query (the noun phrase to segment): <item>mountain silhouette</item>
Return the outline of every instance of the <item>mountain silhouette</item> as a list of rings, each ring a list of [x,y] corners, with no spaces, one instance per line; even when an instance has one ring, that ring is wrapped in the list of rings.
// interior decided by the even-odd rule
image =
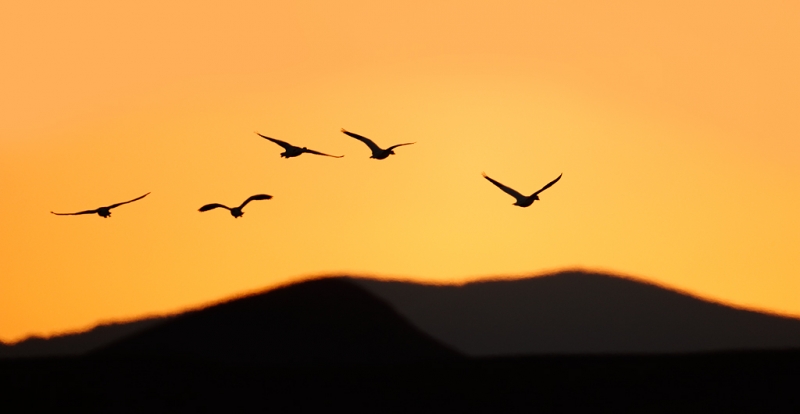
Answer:
[[[179,358],[227,364],[303,366],[330,365],[386,364],[458,358],[458,354],[435,341],[410,324],[388,305],[357,285],[345,279],[328,278],[302,282],[258,294],[237,299],[180,315],[164,323],[92,352],[93,356]]]
[[[730,307],[640,281],[602,274],[577,271],[569,271],[551,275],[512,280],[480,281],[459,286],[449,285],[432,285],[356,278],[351,280],[389,303],[413,324],[442,343],[471,356],[521,355],[530,354],[674,353],[742,350],[800,349],[800,320]]]
[[[228,301],[156,321],[148,327],[127,326],[134,331],[79,356],[0,359],[0,383],[5,405],[26,412],[50,412],[72,407],[85,413],[126,412],[158,413],[179,412],[479,412],[798,412],[797,379],[800,375],[800,347],[796,347],[798,320],[731,308],[649,284],[611,276],[579,272],[516,280],[479,282],[460,286],[437,286],[342,277],[311,280]],[[713,352],[681,353],[702,348]]]
[[[279,364],[390,361],[436,358],[454,351],[471,356],[501,356],[549,354],[606,354],[673,353],[753,350],[800,349],[800,320],[734,308],[640,281],[596,273],[573,271],[522,279],[482,281],[463,285],[435,285],[346,277],[313,280],[230,301],[169,318],[155,318],[119,324],[102,325],[90,331],[45,339],[33,337],[13,345],[0,344],[0,358],[96,354],[176,355],[222,361]]]
[[[101,324],[87,331],[63,334],[47,338],[34,336],[10,345],[0,342],[0,358],[26,358],[48,356],[59,356],[82,355],[99,348],[157,325],[169,319],[169,317],[151,317],[128,322]]]

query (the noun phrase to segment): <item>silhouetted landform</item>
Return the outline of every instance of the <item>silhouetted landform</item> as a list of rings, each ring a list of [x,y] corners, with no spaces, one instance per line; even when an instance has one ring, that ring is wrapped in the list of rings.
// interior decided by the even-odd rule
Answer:
[[[0,341],[0,358],[25,358],[51,356],[83,355],[89,352],[157,325],[169,319],[169,317],[153,317],[122,323],[112,323],[99,325],[87,331],[63,334],[47,338],[33,336],[13,344],[5,344]]]
[[[169,321],[93,352],[93,356],[112,357],[136,357],[177,358],[233,365],[275,365],[292,366],[374,364],[386,364],[459,358],[458,354],[435,341],[410,324],[385,303],[355,284],[343,279],[330,278],[307,281],[219,304],[177,316]]]
[[[679,353],[753,349],[800,349],[800,320],[735,308],[704,300],[644,282],[602,274],[572,271],[552,275],[513,280],[482,281],[463,285],[433,285],[360,279],[352,280],[389,303],[413,324],[442,343],[471,356],[542,354],[653,353]]]
[[[55,412],[79,410],[83,413],[129,412],[144,413],[290,412],[301,413],[337,412],[424,413],[465,412],[640,412],[655,413],[698,412],[800,412],[800,349],[657,354],[574,354],[578,348],[562,348],[558,354],[496,357],[464,357],[442,345],[406,321],[401,314],[420,315],[451,327],[458,334],[469,322],[480,335],[466,338],[493,349],[486,333],[519,345],[520,323],[538,330],[538,338],[575,338],[576,334],[563,326],[597,326],[581,340],[597,340],[603,350],[616,343],[607,336],[623,335],[625,344],[652,344],[657,338],[680,343],[708,326],[687,324],[686,319],[713,320],[738,333],[732,337],[739,341],[742,326],[754,328],[752,335],[763,335],[749,318],[777,329],[786,326],[791,338],[797,321],[728,308],[647,284],[604,275],[570,272],[545,277],[441,287],[348,278],[331,278],[306,281],[184,313],[82,356],[0,359],[0,385],[4,406],[15,412]],[[652,337],[650,326],[656,322],[668,331]]]
[[[753,351],[707,354],[616,356],[542,356],[466,359],[421,363],[324,367],[294,366],[277,367],[249,366],[226,366],[172,358],[59,358],[24,360],[0,360],[0,387],[3,397],[3,408],[10,412],[148,413],[369,413],[597,413],[800,413],[800,351]]]
[[[161,352],[195,354],[207,359],[212,352],[241,354],[229,349],[241,346],[257,353],[264,349],[301,350],[315,344],[294,345],[292,341],[317,341],[328,336],[337,336],[334,345],[343,347],[348,343],[369,343],[409,335],[408,343],[418,347],[420,330],[425,343],[430,338],[458,352],[473,356],[538,354],[673,353],[800,348],[800,320],[733,308],[639,281],[607,275],[582,272],[565,272],[557,274],[523,279],[479,282],[462,285],[431,285],[358,278],[331,278],[311,281],[188,313],[153,332],[143,332],[158,322],[154,320],[99,327],[86,333],[65,335],[48,339],[30,338],[13,346],[0,343],[0,357],[79,355],[140,333],[135,342],[119,344],[120,348],[134,347],[146,353]],[[394,333],[380,339],[368,338],[385,330]],[[380,320],[392,323],[379,330],[371,326]],[[324,290],[325,300],[312,299]],[[295,331],[287,336],[282,332],[292,326]],[[337,289],[313,288],[333,284]],[[360,286],[351,292],[341,286]],[[277,353],[269,351],[271,358],[279,358]],[[220,336],[233,339],[220,343]],[[353,295],[362,299],[350,303]],[[281,333],[273,334],[270,329],[280,329]],[[331,349],[327,358],[338,352]],[[249,359],[243,353],[236,358]],[[259,334],[250,334],[250,327]]]

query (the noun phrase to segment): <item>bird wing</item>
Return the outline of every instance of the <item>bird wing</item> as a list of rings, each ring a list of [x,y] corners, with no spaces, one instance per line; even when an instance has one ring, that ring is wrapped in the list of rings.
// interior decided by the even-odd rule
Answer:
[[[216,203],[211,203],[213,204],[208,204],[201,207],[198,211],[202,212],[210,210],[217,208],[224,208],[230,210],[230,208],[224,205]]]
[[[397,144],[392,146],[388,148],[387,147],[387,151],[389,151],[395,148],[402,146],[414,144],[416,143],[414,142],[410,143]]]
[[[522,199],[527,198],[520,193],[513,189],[504,185],[497,181],[491,178],[484,173],[482,173],[483,177],[485,178],[506,193],[514,197],[519,200]]]
[[[107,207],[109,209],[111,209],[122,205],[125,204],[133,202],[143,198],[149,194],[151,193],[149,192],[141,196],[131,200],[119,203],[114,204]]]
[[[257,132],[254,132],[261,137],[271,141],[281,146],[282,147],[287,150],[294,147],[294,146],[286,142],[276,139],[265,136]]]
[[[373,141],[367,138],[357,134],[348,131],[343,128],[341,130],[343,133],[359,140],[366,144],[371,150],[376,151],[381,151],[381,148],[376,145]]]
[[[557,178],[550,182],[535,193],[532,195],[537,195],[543,191],[547,189],[559,181],[563,174],[562,172]]]
[[[242,203],[239,207],[241,209],[245,207],[250,201],[259,200],[267,200],[272,198],[272,196],[271,195],[263,194],[258,194],[250,197]]]
[[[313,154],[320,155],[337,158],[341,158],[344,156],[337,156],[331,155],[316,151],[305,148],[304,152]]]
[[[59,215],[78,215],[89,214],[93,214],[97,213],[98,210],[96,209],[94,210],[90,210],[82,211],[74,213],[58,213],[51,211],[52,214]]]

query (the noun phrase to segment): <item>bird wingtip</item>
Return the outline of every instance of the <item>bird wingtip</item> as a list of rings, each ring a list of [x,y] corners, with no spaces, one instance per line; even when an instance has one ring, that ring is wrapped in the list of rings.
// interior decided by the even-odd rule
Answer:
[[[344,128],[342,128],[339,130],[343,133],[345,133],[348,131]]]

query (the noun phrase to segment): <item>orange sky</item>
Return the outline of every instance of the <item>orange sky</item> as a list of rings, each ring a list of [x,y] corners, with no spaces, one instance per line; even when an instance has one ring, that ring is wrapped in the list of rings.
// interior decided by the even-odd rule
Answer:
[[[733,304],[800,315],[800,6],[797,2],[596,1],[410,1],[394,3],[353,0],[336,2],[139,2],[117,5],[101,1],[37,1],[6,4],[0,19],[0,191],[0,340],[88,327],[98,322],[172,311],[312,275],[342,272],[433,281],[457,281],[497,275],[526,275],[573,267],[612,271],[647,279]],[[511,205],[514,201],[482,178],[481,172],[523,192],[532,192],[563,172],[563,179],[526,210]],[[371,160],[366,146],[338,132],[342,126],[385,145],[417,140],[384,161]],[[254,131],[346,158],[307,156],[281,160],[279,147],[254,135]],[[274,199],[250,204],[238,221],[224,211],[196,212],[206,202],[237,204],[255,192],[272,194]],[[112,218],[52,216],[49,211],[79,211],[130,199],[150,191],[149,197],[113,211]]]

